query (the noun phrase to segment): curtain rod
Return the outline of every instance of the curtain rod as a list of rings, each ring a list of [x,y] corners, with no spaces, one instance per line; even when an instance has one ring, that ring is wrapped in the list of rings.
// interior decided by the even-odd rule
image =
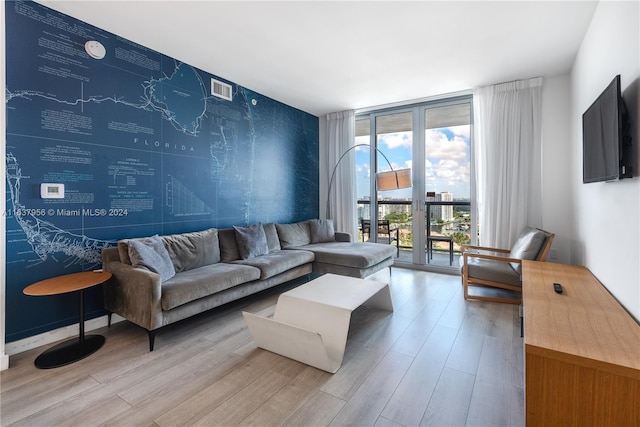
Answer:
[[[439,100],[462,96],[468,96],[473,94],[473,89],[466,90],[431,96],[423,98],[416,99],[403,101],[392,103],[355,109],[355,114],[359,114],[379,110],[399,107]]]

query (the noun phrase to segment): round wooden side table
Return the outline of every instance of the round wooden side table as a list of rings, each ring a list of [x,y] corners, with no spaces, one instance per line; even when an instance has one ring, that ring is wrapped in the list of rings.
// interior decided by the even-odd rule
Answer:
[[[34,363],[37,368],[46,369],[63,366],[80,360],[92,354],[102,347],[105,341],[104,337],[100,335],[89,335],[85,336],[84,325],[84,290],[103,283],[113,276],[109,272],[95,271],[68,274],[48,279],[32,284],[23,290],[24,294],[32,296],[40,296],[55,295],[79,291],[79,336],[56,345],[46,350],[36,358]]]

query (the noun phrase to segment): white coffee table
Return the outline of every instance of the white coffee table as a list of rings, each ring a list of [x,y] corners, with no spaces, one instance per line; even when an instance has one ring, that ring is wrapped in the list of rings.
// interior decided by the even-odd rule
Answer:
[[[326,274],[316,279],[280,295],[273,318],[267,318],[246,312],[243,315],[253,337],[259,347],[332,373],[336,372],[340,367],[343,359],[352,310],[364,305],[393,312],[393,308],[388,284],[380,282],[330,274]]]

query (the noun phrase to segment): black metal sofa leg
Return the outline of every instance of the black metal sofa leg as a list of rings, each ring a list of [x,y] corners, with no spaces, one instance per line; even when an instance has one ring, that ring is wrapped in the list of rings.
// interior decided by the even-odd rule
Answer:
[[[112,314],[113,314],[112,312],[108,312],[108,326],[110,329],[112,318]]]
[[[154,330],[152,331],[148,331],[149,343],[149,350],[151,353],[154,349],[154,344],[156,331]]]

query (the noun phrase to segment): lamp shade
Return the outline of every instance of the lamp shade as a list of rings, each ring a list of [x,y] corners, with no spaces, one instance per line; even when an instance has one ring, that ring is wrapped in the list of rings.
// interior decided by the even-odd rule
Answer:
[[[378,191],[385,191],[397,189],[397,182],[396,175],[395,171],[388,171],[384,172],[376,173],[376,187]]]
[[[398,186],[399,189],[406,188],[410,188],[412,185],[412,179],[411,170],[412,169],[409,168],[405,169],[400,169],[395,171],[396,173],[397,178]]]
[[[402,169],[400,170],[394,170],[382,172],[376,174],[376,183],[378,191],[385,191],[411,187],[411,169]]]

